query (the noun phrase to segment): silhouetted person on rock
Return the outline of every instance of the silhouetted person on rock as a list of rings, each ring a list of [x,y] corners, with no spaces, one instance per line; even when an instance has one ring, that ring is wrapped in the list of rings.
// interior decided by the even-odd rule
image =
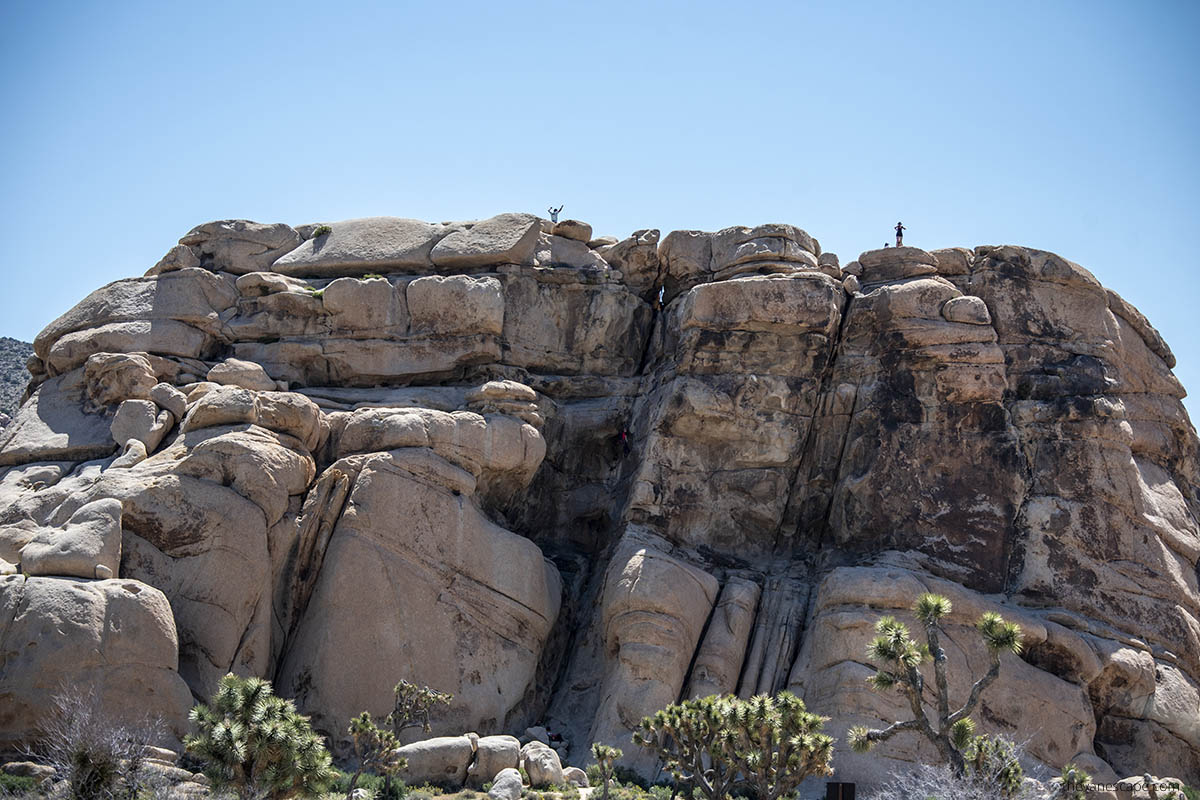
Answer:
[[[564,206],[561,204],[557,209],[552,206],[548,208],[548,213],[550,214],[552,222],[557,223],[558,221],[558,216]]]
[[[902,223],[903,222],[898,222],[895,227],[896,237],[896,246],[898,247],[902,246],[903,233],[906,228]]]

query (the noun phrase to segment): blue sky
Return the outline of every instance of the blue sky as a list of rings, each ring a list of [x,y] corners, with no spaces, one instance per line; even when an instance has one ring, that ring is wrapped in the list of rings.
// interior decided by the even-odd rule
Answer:
[[[1200,226],[1200,58],[1193,38],[1200,27],[1200,4],[1184,2],[824,3],[501,3],[97,3],[7,2],[0,37],[0,206],[7,234],[0,334],[30,340],[45,324],[103,282],[145,272],[189,227],[211,219],[238,217],[295,224],[371,215],[457,220],[565,203],[564,214],[591,222],[598,233],[624,235],[643,227],[708,229],[772,221],[798,223],[845,260],[886,241],[897,218],[905,221],[910,243],[928,248],[1013,243],[1049,249],[1082,264],[1143,311],[1176,351],[1182,383],[1200,394],[1200,344],[1196,343]]]

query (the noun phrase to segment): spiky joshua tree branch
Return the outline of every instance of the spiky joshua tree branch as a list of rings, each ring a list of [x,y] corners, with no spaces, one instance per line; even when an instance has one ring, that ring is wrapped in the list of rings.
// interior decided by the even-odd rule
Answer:
[[[951,602],[944,596],[928,593],[918,598],[912,609],[925,633],[926,643],[918,644],[910,635],[908,627],[891,616],[885,616],[876,623],[876,636],[868,647],[868,657],[881,666],[867,681],[878,691],[896,690],[908,700],[913,715],[912,719],[895,723],[884,729],[853,728],[848,732],[851,745],[856,752],[865,752],[878,742],[885,741],[899,733],[915,730],[930,740],[958,775],[965,775],[966,767],[963,752],[971,742],[976,725],[969,716],[978,703],[983,692],[999,676],[1001,652],[1020,654],[1022,646],[1022,631],[1017,624],[1007,622],[996,612],[985,612],[975,624],[989,651],[992,662],[988,672],[975,682],[964,704],[952,713],[946,673],[946,655],[940,644],[942,620],[951,613]],[[936,719],[931,722],[921,702],[926,682],[920,667],[927,661],[933,662]]]

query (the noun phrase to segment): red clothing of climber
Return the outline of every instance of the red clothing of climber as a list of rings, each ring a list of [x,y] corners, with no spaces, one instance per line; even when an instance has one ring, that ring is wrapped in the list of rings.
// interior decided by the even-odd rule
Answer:
[[[896,237],[896,246],[898,247],[902,246],[902,242],[903,234],[904,230],[906,229],[902,222],[898,222],[895,227]]]

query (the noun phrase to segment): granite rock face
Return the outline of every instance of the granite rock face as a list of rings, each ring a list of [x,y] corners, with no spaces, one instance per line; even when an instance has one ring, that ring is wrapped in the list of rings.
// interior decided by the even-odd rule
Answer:
[[[925,590],[950,596],[951,693],[960,699],[987,663],[970,622],[988,609],[1022,624],[1028,647],[1005,662],[977,717],[983,731],[1009,733],[1051,768],[1073,760],[1118,774],[1170,773],[1200,784],[1200,444],[1184,410],[1171,351],[1144,316],[1079,266],[1048,252],[1013,246],[868,251],[845,265],[798,226],[779,224],[594,238],[589,224],[504,213],[483,221],[431,223],[389,216],[298,227],[227,220],[198,226],[146,274],[97,289],[35,339],[30,396],[0,436],[0,535],[2,636],[0,740],[26,739],[55,681],[88,682],[176,721],[228,671],[269,677],[342,749],[349,716],[389,710],[391,686],[403,677],[456,695],[434,718],[435,744],[411,745],[414,776],[471,776],[524,763],[557,780],[560,756],[502,737],[542,722],[583,748],[593,740],[623,747],[627,765],[651,777],[658,765],[628,742],[638,719],[684,696],[794,690],[835,732],[899,719],[896,699],[867,690],[864,649],[879,615],[900,615]],[[899,735],[866,757],[837,750],[840,779],[872,783],[898,764],[934,757],[924,741]]]

